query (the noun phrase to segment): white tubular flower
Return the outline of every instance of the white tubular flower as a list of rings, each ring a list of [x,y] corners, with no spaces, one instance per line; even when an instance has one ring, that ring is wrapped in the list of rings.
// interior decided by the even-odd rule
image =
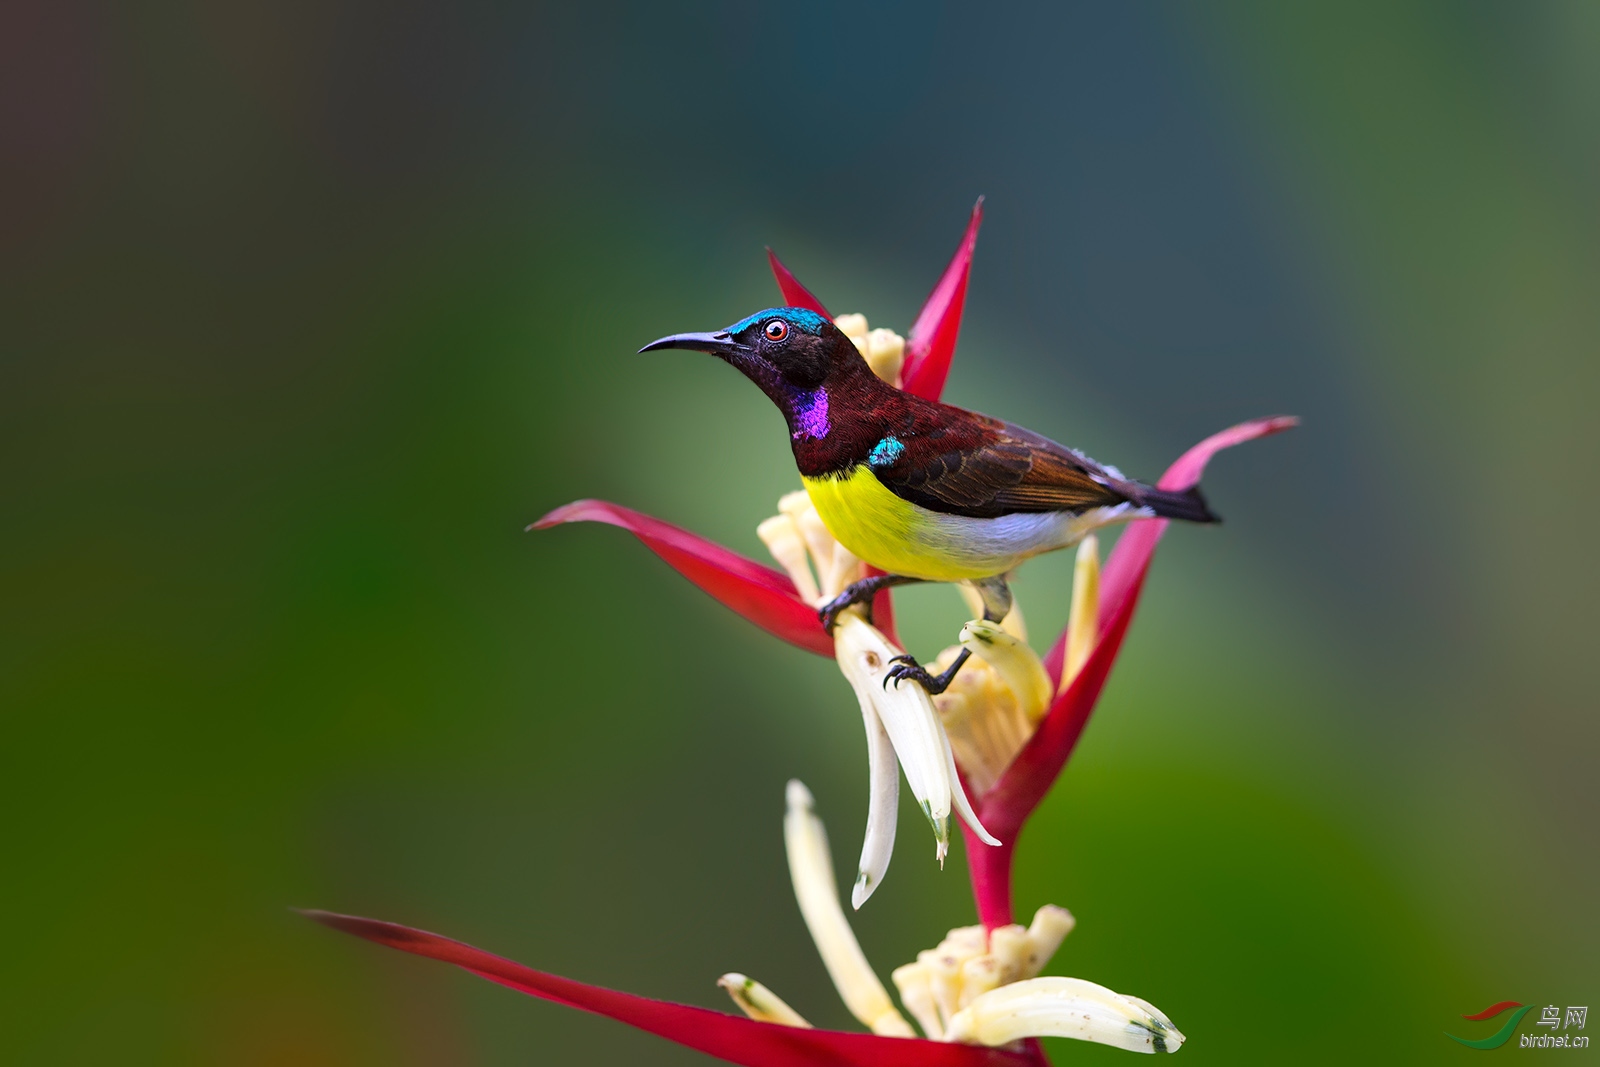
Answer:
[[[871,707],[893,745],[914,797],[936,831],[938,859],[942,862],[949,843],[947,824],[951,803],[950,785],[943,767],[942,733],[930,700],[919,686],[883,686],[891,660],[900,653],[854,609],[842,615],[834,632],[838,666],[862,703]]]
[[[932,700],[919,685],[884,685],[892,658],[900,652],[854,610],[842,615],[834,632],[839,667],[862,701],[870,702],[892,743],[915,799],[936,831],[936,857],[942,863],[948,850],[948,819],[952,807],[986,843],[999,844],[983,827],[970,807],[955,770],[954,759]]]
[[[846,1006],[854,1016],[875,1033],[885,1036],[915,1036],[914,1031],[893,1005],[885,989],[864,956],[840,905],[824,826],[815,813],[813,796],[798,779],[788,782],[784,836],[793,887],[803,917],[830,976]]]
[[[749,1017],[755,1020],[808,1029],[813,1026],[780,998],[760,983],[742,974],[731,972],[720,977],[717,984],[726,991],[737,1006]]]
[[[1098,638],[1098,614],[1100,566],[1097,537],[1090,533],[1079,545],[1076,557],[1073,589],[1069,616],[1067,644],[1058,692],[1064,691],[1080,671],[1087,660]]]
[[[1166,1016],[1143,1000],[1118,994],[1093,982],[1063,977],[1042,977],[1016,982],[982,994],[950,1020],[945,1032],[946,1040],[996,1046],[1026,1037],[1051,1036],[1081,1039],[1143,1053],[1176,1052],[1185,1039]]]
[[[891,859],[897,824],[899,788],[899,771],[896,752],[871,699],[859,690],[857,694],[866,732],[869,763],[869,807],[857,877],[852,889],[852,908],[858,910],[881,882]]]

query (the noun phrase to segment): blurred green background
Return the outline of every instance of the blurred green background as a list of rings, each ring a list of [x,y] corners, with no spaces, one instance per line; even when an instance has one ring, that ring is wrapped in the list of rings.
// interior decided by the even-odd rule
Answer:
[[[23,1064],[696,1064],[710,1061],[647,1036],[312,927],[287,908],[327,907],[435,928],[545,969],[647,994],[726,1008],[714,978],[732,968],[756,975],[819,1024],[847,1024],[789,897],[779,831],[786,778],[810,784],[847,870],[859,846],[867,775],[855,701],[831,663],[779,646],[703,597],[620,531],[593,526],[525,535],[522,525],[575,496],[611,497],[759,553],[753,527],[796,482],[777,415],[749,384],[705,356],[632,354],[664,332],[718,327],[777,299],[761,255],[770,242],[829,305],[904,331],[954,246],[975,195],[990,197],[948,400],[1014,419],[1148,478],[1204,434],[1245,417],[1293,411],[1302,429],[1222,455],[1206,483],[1226,526],[1172,531],[1158,558],[1124,656],[1072,765],[1021,841],[1017,905],[1066,904],[1080,923],[1051,968],[1153,1000],[1189,1035],[1186,1063],[1471,1062],[1442,1032],[1492,1001],[1600,1002],[1595,685],[1600,359],[1600,8],[1590,3],[975,7],[311,2],[117,5],[21,0],[0,13],[0,457],[4,478],[0,663],[7,937],[0,1059]],[[940,873],[925,828],[907,820],[889,879],[855,924],[883,974],[973,915],[959,855]],[[1041,640],[1065,619],[1071,559],[1045,558],[1025,569],[1018,593]],[[929,655],[955,634],[958,599],[935,588],[906,593],[912,648]],[[1058,1042],[1059,1062],[1121,1062],[1114,1050]]]

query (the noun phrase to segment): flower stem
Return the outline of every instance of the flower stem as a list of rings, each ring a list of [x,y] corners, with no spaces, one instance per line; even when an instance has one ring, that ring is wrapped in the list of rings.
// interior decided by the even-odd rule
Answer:
[[[980,920],[988,931],[1012,923],[1013,917],[1011,890],[1011,876],[1016,830],[1000,835],[1002,843],[997,846],[985,845],[969,826],[961,823],[971,882]]]

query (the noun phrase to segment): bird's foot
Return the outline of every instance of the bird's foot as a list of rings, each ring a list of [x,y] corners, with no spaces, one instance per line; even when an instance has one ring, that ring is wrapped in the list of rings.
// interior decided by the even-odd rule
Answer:
[[[844,611],[860,603],[867,603],[868,620],[871,621],[871,603],[875,590],[868,592],[864,595],[858,594],[853,585],[823,606],[818,613],[825,631],[831,634],[837,624],[838,618]]]
[[[819,609],[819,617],[826,631],[832,633],[839,617],[846,609],[865,603],[867,621],[872,622],[872,602],[879,591],[890,587],[915,583],[922,580],[891,574],[880,574],[860,580],[852,584],[832,600]]]
[[[886,673],[883,684],[886,689],[892,681],[897,687],[902,680],[911,680],[922,686],[929,695],[937,695],[943,693],[949,686],[964,662],[965,657],[960,658],[939,675],[933,675],[922,666],[910,655],[900,655],[890,661],[892,665]]]

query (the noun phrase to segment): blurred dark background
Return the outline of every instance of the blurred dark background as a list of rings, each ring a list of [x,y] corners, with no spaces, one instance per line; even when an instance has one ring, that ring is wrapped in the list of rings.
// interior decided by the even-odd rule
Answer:
[[[618,530],[521,531],[549,507],[590,494],[637,506],[758,554],[753,528],[796,483],[776,413],[747,383],[704,356],[633,354],[663,332],[715,328],[777,300],[761,252],[770,243],[830,306],[905,331],[981,192],[988,203],[949,400],[1017,420],[1147,478],[1203,435],[1245,417],[1293,411],[1302,429],[1222,455],[1206,484],[1227,525],[1168,536],[1122,661],[1073,764],[1021,843],[1018,908],[1066,904],[1080,921],[1052,968],[1153,1000],[1188,1034],[1194,1063],[1470,1060],[1440,1033],[1492,1001],[1597,1002],[1596,468],[1600,458],[1600,9],[1590,3],[1042,6],[273,3],[104,5],[23,0],[0,7],[1,694],[8,931],[0,1038],[8,1063],[691,1064],[709,1061],[635,1032],[314,928],[286,909],[323,906],[432,927],[544,968],[643,993],[725,1008],[715,976],[742,969],[823,1025],[847,1023],[791,902],[779,835],[784,780],[807,781],[851,870],[865,810],[865,763],[854,699],[830,663],[780,646],[714,605]],[[882,974],[973,916],[959,854],[939,872],[924,827],[908,820],[889,880],[854,923]],[[1025,569],[1018,592],[1041,639],[1065,618],[1071,559],[1045,558]],[[912,649],[931,655],[960,624],[957,598],[938,589],[910,592]],[[1061,1043],[1062,1061],[1119,1062],[1122,1052]]]

